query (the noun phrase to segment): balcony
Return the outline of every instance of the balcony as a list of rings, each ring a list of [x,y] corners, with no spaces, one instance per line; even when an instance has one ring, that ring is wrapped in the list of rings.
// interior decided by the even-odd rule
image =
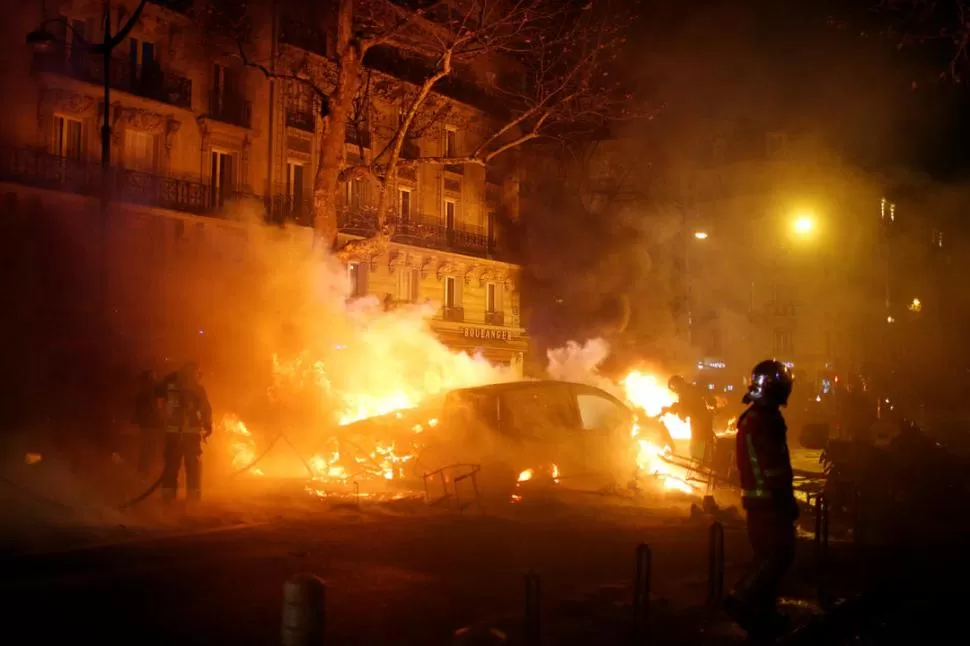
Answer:
[[[358,146],[367,149],[371,148],[371,140],[370,133],[366,131],[362,131],[349,125],[346,130],[345,142],[354,146]]]
[[[141,97],[184,108],[191,108],[192,86],[191,80],[163,71],[157,62],[141,65],[132,64],[129,59],[112,58],[110,68],[110,88]],[[33,72],[58,74],[100,86],[104,85],[104,57],[78,48],[61,47],[52,51],[36,52],[33,59]]]
[[[0,147],[0,180],[38,188],[62,191],[92,197],[100,196],[102,171],[100,164],[60,157],[37,150],[8,147]],[[159,207],[194,214],[203,214],[211,212],[208,186],[201,182],[134,171],[117,167],[110,170],[109,184],[112,200],[117,202]]]
[[[485,325],[501,326],[505,326],[504,316],[504,312],[491,312],[485,312]]]
[[[449,173],[462,176],[464,175],[464,165],[460,164],[448,164],[444,166],[444,170]]]
[[[482,257],[487,256],[490,250],[488,238],[484,230],[447,227],[441,219],[412,217],[404,218],[397,216],[388,219],[388,224],[394,227],[393,241],[427,248],[444,250]]]
[[[313,226],[313,199],[283,194],[278,194],[266,199],[267,221],[273,224],[282,225],[286,223],[293,223],[304,226]]]
[[[463,307],[447,306],[442,306],[442,320],[450,322],[457,322],[459,323],[464,322],[464,311]]]
[[[208,117],[221,122],[249,129],[251,125],[252,115],[251,103],[238,95],[220,95],[213,92],[210,97]]]
[[[312,110],[304,110],[289,108],[286,111],[286,125],[288,126],[311,134],[315,132],[315,117]]]

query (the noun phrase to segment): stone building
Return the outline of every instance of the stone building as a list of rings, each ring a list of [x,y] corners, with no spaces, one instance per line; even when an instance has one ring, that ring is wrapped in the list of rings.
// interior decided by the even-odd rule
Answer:
[[[159,240],[189,241],[198,248],[246,240],[246,217],[309,226],[320,122],[305,90],[290,82],[272,79],[234,57],[214,56],[200,44],[188,16],[170,8],[176,3],[149,3],[134,29],[112,54],[108,75],[110,90],[111,227],[157,240],[143,243],[152,248],[166,247]],[[439,306],[432,325],[449,346],[483,353],[495,362],[520,363],[528,342],[519,318],[519,268],[503,258],[499,220],[517,217],[517,184],[508,168],[421,165],[401,172],[390,252],[380,257],[359,258],[347,266],[350,296],[375,296],[390,307],[403,302],[430,302]],[[53,204],[67,197],[95,209],[101,190],[101,131],[105,72],[102,57],[79,46],[83,40],[102,42],[104,4],[80,0],[40,3],[7,13],[2,46],[7,63],[0,73],[7,102],[0,128],[0,189],[11,198]],[[450,106],[441,122],[432,124],[406,143],[406,155],[459,155],[472,149],[486,115],[474,100],[474,78],[447,83],[436,102]],[[326,66],[327,33],[308,38],[298,19],[282,11],[258,26],[255,48],[263,55],[301,55]],[[345,240],[374,234],[376,192],[361,179],[347,183],[340,215],[340,237]],[[369,130],[348,129],[348,155],[366,157],[385,143],[380,123],[397,118],[392,105],[375,98],[365,109]],[[113,29],[124,22],[137,4],[132,0],[111,5]],[[373,71],[397,86],[406,84],[391,65]],[[41,28],[53,37],[30,48],[25,36]]]

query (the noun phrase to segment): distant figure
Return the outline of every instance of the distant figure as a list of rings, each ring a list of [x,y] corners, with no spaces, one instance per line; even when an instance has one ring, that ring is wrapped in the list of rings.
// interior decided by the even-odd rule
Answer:
[[[795,545],[795,522],[798,516],[798,509],[793,490],[793,473],[787,445],[787,426],[779,408],[787,404],[794,383],[789,369],[778,361],[766,360],[754,367],[748,390],[742,401],[750,406],[739,419],[736,440],[737,467],[740,475],[743,506],[747,513],[747,532],[755,556],[749,570],[725,601],[725,610],[754,640],[769,639],[787,632],[789,626],[786,618],[778,613],[777,607],[780,585],[794,559]]]
[[[206,392],[201,383],[201,373],[194,362],[189,362],[178,371],[169,375],[158,386],[156,391],[164,403],[163,417],[166,435],[164,452],[165,462],[162,484],[162,499],[169,503],[176,498],[181,463],[185,462],[187,500],[198,501],[201,497],[201,466],[202,444],[212,433],[212,411]]]
[[[668,381],[668,389],[678,396],[678,401],[670,406],[663,409],[661,415],[672,413],[678,417],[685,420],[689,418],[691,434],[690,443],[690,452],[692,458],[706,464],[712,459],[715,440],[714,429],[714,413],[706,392],[694,385],[689,383],[681,376],[675,375]]]
[[[140,374],[136,396],[133,423],[139,428],[139,446],[138,469],[143,478],[149,476],[158,447],[162,439],[162,425],[161,400],[157,392],[157,376],[152,370],[146,370]]]

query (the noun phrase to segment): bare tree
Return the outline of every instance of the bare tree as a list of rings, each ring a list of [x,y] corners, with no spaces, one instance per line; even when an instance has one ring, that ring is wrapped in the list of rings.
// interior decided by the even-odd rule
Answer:
[[[631,22],[605,0],[602,4],[573,4],[552,0],[453,0],[446,2],[410,0],[339,0],[334,11],[309,13],[321,33],[336,34],[327,59],[284,47],[273,61],[259,56],[250,13],[243,4],[231,10],[239,16],[231,19],[210,9],[202,25],[207,33],[217,32],[224,45],[230,38],[242,62],[268,77],[303,86],[313,95],[320,121],[319,155],[313,186],[314,227],[322,239],[336,246],[341,182],[367,178],[378,186],[376,236],[365,244],[378,248],[394,233],[389,211],[393,207],[399,169],[421,165],[474,164],[484,166],[505,153],[541,137],[565,137],[632,114],[630,95],[621,91],[615,65],[624,43],[623,31]],[[483,135],[468,153],[419,157],[402,154],[408,139],[421,135],[454,110],[444,97],[473,62],[489,56],[502,72],[489,79],[486,97],[492,105],[485,123],[474,124]],[[385,144],[375,155],[348,163],[346,141],[349,126],[368,136],[376,126]],[[407,59],[409,74],[392,76],[377,71],[371,61],[388,56]],[[398,118],[393,124],[371,118],[375,100],[397,106]],[[243,0],[218,0],[230,4]]]

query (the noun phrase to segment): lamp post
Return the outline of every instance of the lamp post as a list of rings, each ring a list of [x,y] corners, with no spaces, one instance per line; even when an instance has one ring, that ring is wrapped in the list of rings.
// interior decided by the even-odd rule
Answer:
[[[111,7],[108,1],[104,3],[103,17],[104,39],[102,43],[90,43],[69,24],[65,23],[72,32],[75,39],[87,53],[101,55],[103,62],[103,97],[104,105],[101,132],[101,179],[100,202],[101,224],[105,227],[107,219],[107,211],[110,200],[110,142],[111,138],[110,115],[110,87],[111,59],[113,51],[125,40],[139,19],[148,1],[141,0],[136,8],[123,27],[115,35],[111,35]],[[47,25],[63,20],[61,17],[43,21],[37,29],[27,34],[25,42],[36,50],[45,51],[64,44],[46,29]]]
[[[683,267],[684,295],[684,301],[686,308],[686,332],[688,348],[692,347],[693,341],[693,300],[690,256],[691,238],[697,241],[703,241],[709,239],[709,232],[700,228],[691,233],[690,219],[686,207],[682,211]]]
[[[110,318],[108,277],[110,273],[110,256],[108,228],[108,210],[111,198],[111,160],[110,149],[111,137],[110,114],[111,60],[113,51],[125,40],[141,16],[148,0],[141,0],[122,28],[115,35],[111,34],[111,6],[109,1],[105,0],[103,14],[104,40],[100,43],[92,43],[87,40],[62,18],[43,20],[37,29],[27,34],[26,43],[37,51],[47,51],[66,44],[55,37],[46,27],[52,23],[62,21],[72,33],[74,40],[86,53],[103,56],[103,118],[101,130],[101,170],[99,200],[99,234],[97,238],[100,248],[98,264],[97,297],[100,307],[101,328],[95,339],[100,348],[101,359],[107,361],[112,345],[109,340]]]

